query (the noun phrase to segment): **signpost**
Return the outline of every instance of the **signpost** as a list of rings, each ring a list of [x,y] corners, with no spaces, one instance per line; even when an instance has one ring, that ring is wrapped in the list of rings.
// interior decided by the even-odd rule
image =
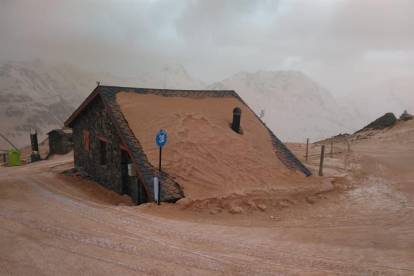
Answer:
[[[160,197],[161,191],[160,187],[161,183],[161,169],[162,151],[162,147],[166,144],[167,140],[167,134],[165,131],[161,130],[157,133],[156,138],[156,143],[159,147],[160,151],[159,152],[159,170],[160,172],[158,184],[158,197],[157,202],[158,200],[158,205],[160,205]]]

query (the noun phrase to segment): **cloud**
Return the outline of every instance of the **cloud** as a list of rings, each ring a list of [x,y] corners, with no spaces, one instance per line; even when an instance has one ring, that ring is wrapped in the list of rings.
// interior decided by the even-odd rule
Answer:
[[[414,37],[412,33],[414,26],[414,1],[356,0],[321,1],[272,0],[254,1],[241,0],[137,1],[81,0],[41,1],[0,0],[0,34],[1,40],[0,59],[30,59],[38,57],[50,61],[61,60],[73,63],[90,71],[108,71],[116,75],[131,76],[161,67],[165,63],[182,63],[192,76],[207,82],[218,81],[240,71],[291,69],[303,71],[330,89],[334,93],[343,94],[376,81],[409,76],[414,68],[414,63],[408,62],[414,54]]]

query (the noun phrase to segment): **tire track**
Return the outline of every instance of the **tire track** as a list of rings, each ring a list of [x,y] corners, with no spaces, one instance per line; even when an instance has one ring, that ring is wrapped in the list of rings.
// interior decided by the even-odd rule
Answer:
[[[202,242],[210,246],[215,242],[220,244],[221,249],[225,249],[223,247],[229,240],[235,243],[228,245],[232,249],[226,248],[229,253],[243,254],[245,255],[263,258],[268,258],[273,252],[268,252],[264,255],[253,254],[246,252],[246,248],[234,248],[234,244],[239,243],[247,245],[266,249],[277,253],[282,252],[290,254],[295,254],[299,256],[315,258],[328,261],[332,261],[357,265],[363,265],[389,269],[408,271],[414,272],[414,269],[389,265],[366,262],[356,262],[352,261],[306,254],[300,253],[293,251],[282,250],[280,249],[276,250],[266,246],[242,242],[226,238],[226,239],[212,235],[207,235],[219,240],[215,241],[204,237],[205,233],[202,234],[175,226],[164,222],[160,222],[153,219],[149,219],[145,216],[131,212],[127,210],[123,210],[118,207],[113,207],[90,202],[78,197],[74,196],[55,187],[53,187],[38,179],[37,181],[50,188],[59,192],[88,204],[90,204],[108,209],[119,211],[151,221],[160,224],[166,225],[172,228],[183,230],[187,233],[183,234],[179,234],[169,230],[156,227],[155,226],[128,218],[119,218],[119,216],[114,214],[99,210],[104,215],[109,215],[113,217],[117,220],[129,225],[140,227],[158,234],[170,235],[183,240],[197,242]],[[330,226],[318,226],[314,228],[333,227],[342,227],[335,225]],[[193,233],[195,236],[188,235],[188,231]],[[282,258],[287,256],[281,255],[278,256]],[[343,225],[346,226],[356,226],[354,225]],[[84,206],[88,208],[85,204]],[[313,228],[312,226],[308,228]]]
[[[364,269],[358,268],[360,269],[350,267],[346,267],[346,265],[342,265],[334,264],[318,261],[310,261],[306,259],[300,258],[292,258],[288,256],[279,254],[277,257],[288,263],[298,264],[302,265],[299,267],[296,265],[285,265],[286,267],[306,269],[310,270],[314,270],[318,271],[318,269],[315,269],[314,266],[318,266],[320,272],[327,272],[334,273],[358,275],[359,274],[363,275],[367,273],[371,273],[369,269]],[[266,252],[257,257],[263,257],[268,259],[272,257],[270,252]],[[246,251],[242,252],[235,252],[233,251],[229,253],[236,253],[248,255],[252,255],[251,252]],[[340,272],[342,271],[334,271],[343,266],[346,271]],[[381,272],[372,272],[377,274],[375,275],[380,275]],[[268,261],[260,261],[263,263],[269,263]],[[326,268],[335,269],[335,270],[326,270]],[[281,265],[279,264],[271,263],[273,265]],[[222,256],[229,256],[225,254],[222,254]],[[309,266],[304,264],[308,263]],[[76,207],[80,207],[77,204]],[[381,274],[386,276],[387,274]],[[351,270],[351,272],[347,271]],[[133,234],[135,233],[130,233]]]

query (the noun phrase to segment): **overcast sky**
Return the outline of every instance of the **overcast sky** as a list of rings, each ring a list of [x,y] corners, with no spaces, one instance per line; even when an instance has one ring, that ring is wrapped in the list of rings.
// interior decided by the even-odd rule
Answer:
[[[325,86],[335,95],[343,95],[388,79],[414,77],[414,0],[400,1],[396,0],[346,1],[300,1],[214,0],[190,1],[166,0],[162,1],[48,0],[0,0],[0,60],[24,60],[39,58],[49,61],[65,61],[90,71],[104,71],[120,76],[132,76],[161,67],[170,63],[181,63],[192,77],[209,83],[229,77],[239,71],[254,72],[258,70],[300,70]]]

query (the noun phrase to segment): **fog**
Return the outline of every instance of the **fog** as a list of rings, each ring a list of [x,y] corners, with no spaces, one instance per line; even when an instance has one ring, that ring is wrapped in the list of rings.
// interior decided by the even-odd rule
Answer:
[[[192,77],[209,83],[227,78],[239,71],[254,72],[258,70],[300,70],[328,88],[333,95],[341,96],[379,84],[388,80],[414,77],[414,1],[291,1],[230,1],[216,0],[194,1],[73,1],[32,1],[0,0],[0,60],[25,60],[39,58],[48,61],[65,61],[92,72],[108,72],[115,75],[130,77],[159,68],[168,63],[181,63]]]

